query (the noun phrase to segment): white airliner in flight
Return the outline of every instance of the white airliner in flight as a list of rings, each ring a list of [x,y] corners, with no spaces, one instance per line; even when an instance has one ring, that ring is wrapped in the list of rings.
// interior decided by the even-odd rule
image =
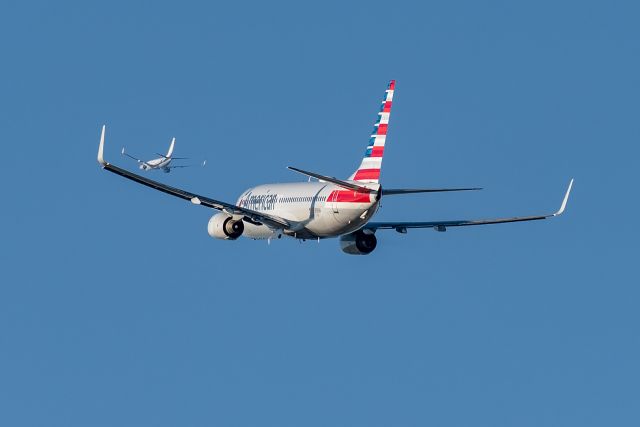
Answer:
[[[395,81],[391,81],[385,93],[366,151],[359,167],[348,179],[340,179],[289,167],[292,170],[318,180],[306,182],[264,184],[245,190],[235,203],[227,203],[167,185],[130,172],[107,162],[104,158],[105,125],[102,129],[97,159],[103,169],[173,196],[220,211],[211,217],[208,223],[208,232],[211,237],[227,240],[234,240],[242,236],[254,239],[272,239],[284,236],[303,240],[339,237],[341,248],[345,253],[363,255],[371,253],[377,246],[376,231],[386,229],[393,229],[402,234],[413,228],[432,228],[441,233],[450,227],[481,225],[540,220],[558,216],[564,212],[574,179],[570,182],[558,211],[550,214],[493,219],[429,221],[421,222],[389,221],[375,222],[371,220],[378,209],[383,196],[450,191],[476,190],[476,188],[448,188],[392,189],[383,188],[379,183],[380,173],[395,85]]]
[[[155,153],[161,157],[146,161],[144,161],[125,152],[125,147],[122,148],[121,154],[139,162],[139,168],[144,171],[151,170],[161,170],[166,173],[170,173],[171,169],[189,167],[192,165],[171,165],[172,160],[185,159],[185,158],[172,156],[175,143],[175,136],[171,142],[167,154],[165,155],[159,153]]]

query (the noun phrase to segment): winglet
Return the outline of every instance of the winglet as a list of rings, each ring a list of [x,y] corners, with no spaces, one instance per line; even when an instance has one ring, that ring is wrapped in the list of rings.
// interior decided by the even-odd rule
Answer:
[[[106,125],[103,125],[101,135],[98,153],[97,157],[97,161],[101,164],[100,165],[104,167],[107,163],[104,159],[103,155],[104,147],[105,133]]]
[[[560,208],[557,212],[553,214],[553,216],[557,216],[561,215],[564,211],[566,207],[568,200],[572,187],[574,180],[575,179],[571,179]]]

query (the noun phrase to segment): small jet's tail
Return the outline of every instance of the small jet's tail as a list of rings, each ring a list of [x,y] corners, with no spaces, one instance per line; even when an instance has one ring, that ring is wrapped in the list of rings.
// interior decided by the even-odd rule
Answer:
[[[174,149],[175,141],[175,137],[173,137],[169,149],[165,157],[168,158],[170,158],[172,155]]]
[[[362,182],[375,183],[379,182],[381,166],[390,114],[395,86],[395,80],[391,80],[389,83],[379,111],[378,116],[363,159],[358,169],[349,179]]]

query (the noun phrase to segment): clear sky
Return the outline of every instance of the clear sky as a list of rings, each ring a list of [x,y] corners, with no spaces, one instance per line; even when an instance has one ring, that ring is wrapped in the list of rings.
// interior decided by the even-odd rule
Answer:
[[[0,425],[7,426],[636,426],[640,424],[640,332],[638,262],[638,142],[640,135],[640,34],[637,2],[594,1],[328,2],[50,2],[4,1],[0,7],[0,117],[2,198],[0,252]],[[288,165],[345,178],[358,166],[388,80],[398,79],[381,180],[387,186],[482,186],[483,192],[405,196],[384,201],[378,220],[440,220],[545,213],[557,210],[570,177],[577,179],[565,216],[550,221],[434,231],[378,232],[379,248],[368,258],[343,255],[336,241],[220,242],[207,236],[206,223],[213,212],[137,185],[101,170],[95,160],[101,124],[107,123],[107,160],[134,169],[136,164],[118,155],[122,146],[143,158],[164,150],[175,135],[176,155],[208,160],[207,167],[153,175],[164,182],[233,203],[243,190],[258,183],[305,180],[284,168]]]

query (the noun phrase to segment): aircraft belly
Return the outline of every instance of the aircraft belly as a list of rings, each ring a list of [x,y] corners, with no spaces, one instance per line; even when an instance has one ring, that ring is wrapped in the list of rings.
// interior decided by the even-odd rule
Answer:
[[[333,237],[354,231],[365,225],[375,211],[377,205],[372,206],[364,204],[339,209],[339,213],[335,213],[332,207],[327,207],[321,210],[321,214],[314,221],[310,222],[306,228],[313,233],[321,237]]]
[[[245,237],[253,239],[267,239],[275,237],[278,233],[263,224],[261,225],[252,224],[244,220],[244,231],[242,235]]]
[[[317,236],[324,237],[336,236],[340,229],[344,227],[344,226],[336,221],[331,208],[327,207],[325,208],[321,208],[318,214],[308,223],[306,227],[309,231]]]

